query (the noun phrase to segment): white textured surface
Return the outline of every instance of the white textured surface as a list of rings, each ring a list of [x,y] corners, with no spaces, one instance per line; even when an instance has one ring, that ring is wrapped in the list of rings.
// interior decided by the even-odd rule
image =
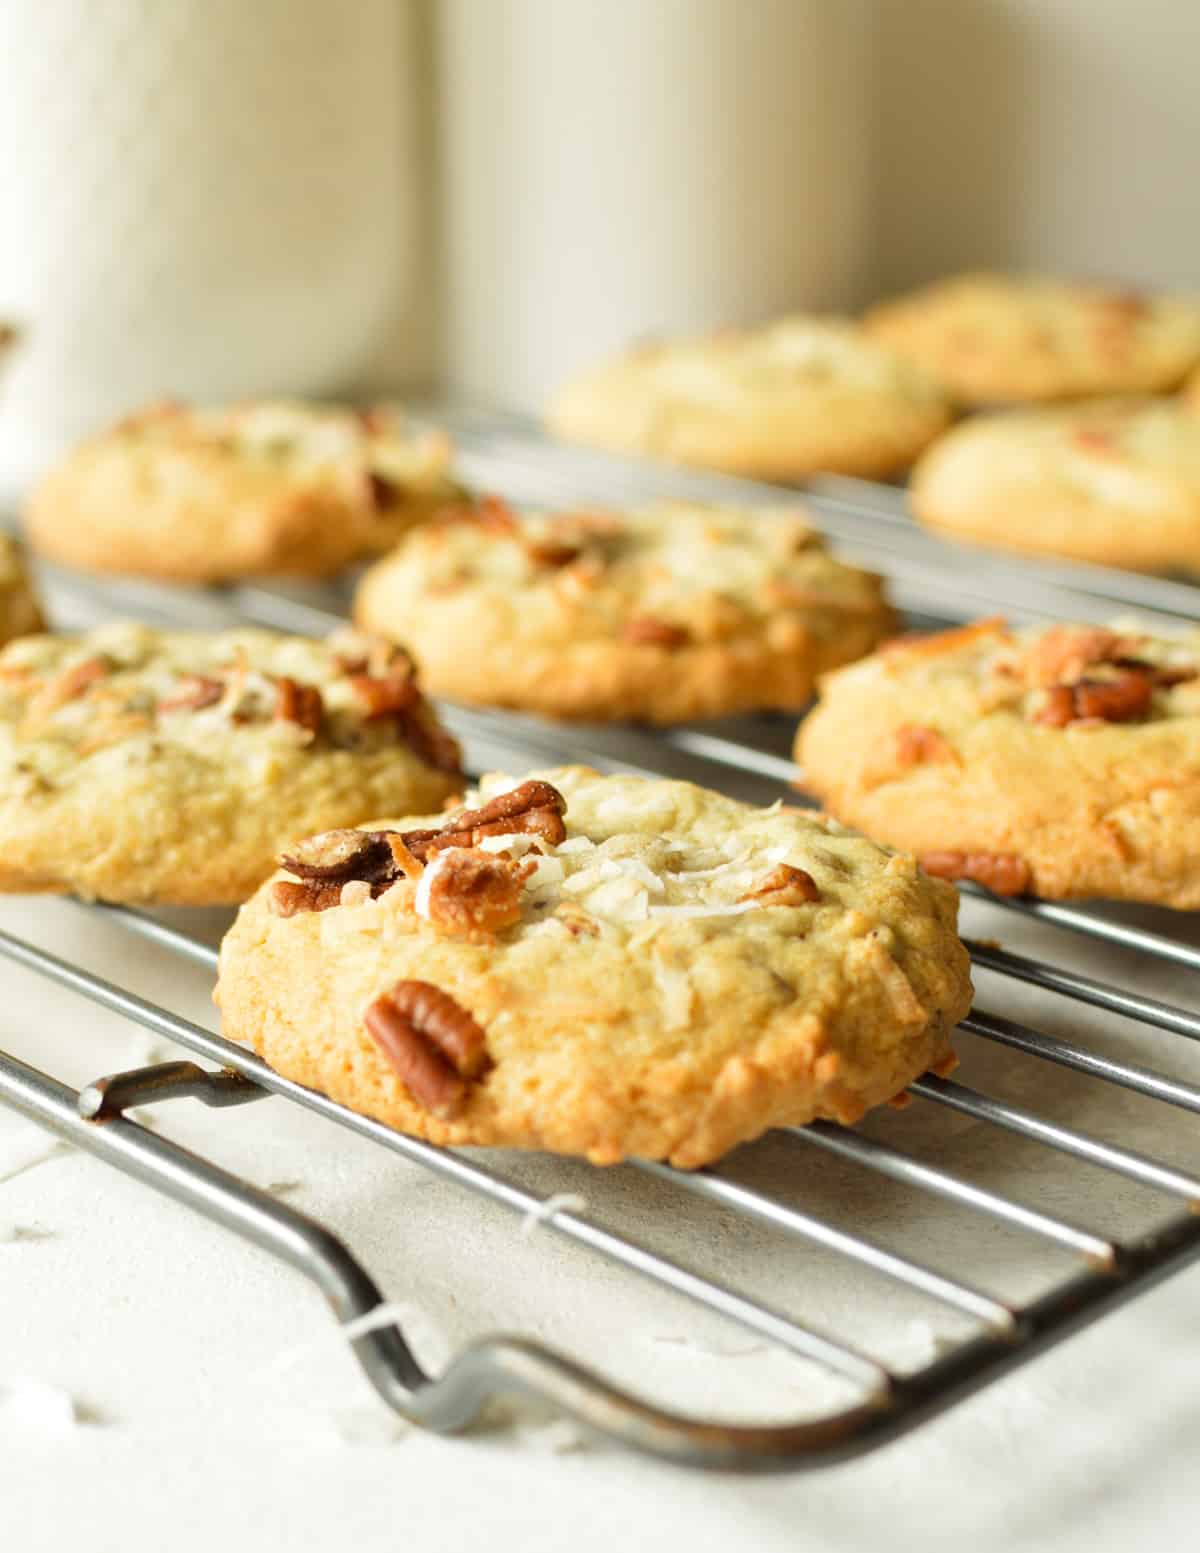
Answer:
[[[1194,1462],[1200,1444],[1198,1275],[1185,1275],[914,1436],[865,1461],[816,1476],[755,1481],[687,1475],[580,1441],[572,1429],[527,1421],[463,1443],[397,1427],[376,1405],[313,1292],[258,1253],[74,1150],[37,1155],[27,1125],[0,1109],[0,1154],[27,1165],[0,1183],[0,1547],[39,1553],[84,1538],[95,1553],[201,1549],[450,1548],[610,1550],[613,1546],[862,1550],[888,1547],[1104,1549],[1188,1544],[1190,1519],[1200,1505]],[[468,1335],[492,1328],[525,1331],[586,1356],[638,1388],[694,1408],[773,1417],[801,1411],[818,1395],[813,1373],[738,1329],[707,1319],[562,1243],[548,1225],[523,1238],[518,1220],[276,1099],[220,1114],[181,1102],[155,1112],[159,1127],[337,1227],[406,1312],[417,1350],[432,1365]],[[506,1158],[500,1167],[543,1191],[583,1191],[596,1218],[617,1217],[643,1240],[761,1292],[781,1307],[848,1330],[902,1366],[919,1364],[961,1324],[920,1298],[882,1299],[881,1285],[629,1173]],[[958,1267],[981,1285],[1019,1294],[1064,1262],[1035,1255],[1027,1237],[997,1230],[976,1236],[968,1219],[807,1151],[768,1145],[738,1162],[739,1176],[800,1197],[932,1263]],[[1143,1220],[1159,1199],[1081,1167],[1032,1176],[1044,1154],[919,1105],[871,1123],[890,1138],[1054,1211],[1114,1229]],[[0,1044],[74,1082],[163,1054],[161,1044],[22,971],[1,967]],[[966,1078],[1100,1134],[1124,1133],[1182,1163],[1198,1163],[1195,1122],[963,1038]],[[129,977],[143,991],[202,1021],[210,1018],[205,979],[66,904],[2,902],[0,925]],[[1065,1008],[1043,1003],[1043,1025],[1196,1080],[1200,1052]],[[984,977],[987,1006],[1034,1005]],[[986,925],[1015,947],[1029,937],[1006,916]],[[1129,975],[1130,963],[1113,954],[1092,956],[1097,968]],[[1161,978],[1181,1000],[1191,993],[1184,975]]]
[[[0,430],[0,475],[13,487],[70,441],[111,416],[166,393],[199,398],[337,390],[361,372],[408,276],[399,231],[410,218],[414,170],[408,165],[407,68],[399,10],[392,0],[253,0],[102,0],[8,0],[0,9],[0,203],[7,237],[0,251],[0,316],[16,318],[24,331],[5,384]]]

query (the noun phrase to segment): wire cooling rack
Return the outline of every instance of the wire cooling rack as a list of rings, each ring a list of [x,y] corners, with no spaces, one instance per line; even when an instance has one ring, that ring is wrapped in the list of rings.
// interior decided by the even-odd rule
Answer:
[[[168,1062],[108,1076],[77,1090],[0,1052],[0,1099],[69,1142],[216,1222],[299,1271],[324,1294],[377,1394],[403,1417],[438,1431],[463,1431],[496,1395],[536,1397],[600,1436],[687,1466],[748,1470],[806,1469],[859,1455],[911,1430],[1200,1256],[1200,1171],[1062,1120],[985,1088],[926,1074],[909,1092],[942,1118],[962,1117],[1024,1146],[1030,1162],[1013,1194],[872,1133],[822,1122],[774,1134],[766,1146],[794,1161],[798,1180],[811,1179],[822,1155],[905,1194],[913,1237],[945,1206],[1053,1249],[1066,1263],[1030,1298],[1001,1297],[958,1265],[952,1271],[844,1225],[812,1203],[747,1183],[725,1164],[686,1174],[649,1161],[629,1167],[726,1212],[736,1235],[757,1226],[912,1292],[957,1318],[963,1335],[912,1369],[888,1362],[833,1324],[799,1319],[752,1290],[705,1274],[505,1174],[470,1151],[443,1150],[396,1133],[276,1074],[257,1057],[165,1007],[13,933],[0,933],[0,955],[181,1046],[205,1062]],[[537,1341],[493,1334],[469,1343],[435,1376],[428,1374],[382,1306],[383,1294],[354,1254],[323,1225],[130,1117],[131,1109],[187,1097],[214,1108],[244,1104],[277,1094],[518,1215],[536,1215],[551,1231],[835,1376],[844,1400],[794,1422],[734,1423],[688,1416],[618,1385]],[[895,491],[854,482],[822,482],[811,500],[839,549],[888,573],[894,594],[916,623],[935,624],[1000,610],[1021,619],[1106,617],[1131,608],[1177,622],[1195,615],[1190,587],[1077,566],[1031,567],[951,550],[908,526]],[[753,801],[771,802],[796,772],[787,756],[791,721],[764,718],[654,732],[560,727],[504,714],[448,706],[445,720],[464,741],[470,769],[587,760],[602,769],[689,776]],[[1190,978],[1200,967],[1200,950],[1178,932],[1109,911],[1021,899],[989,902],[1044,938],[1047,956],[1013,953],[980,936],[966,940],[978,969],[1037,990],[1048,1013],[1059,998],[1100,1011],[1130,1030],[1200,1041],[1200,1017],[1189,1009],[1078,970],[1056,952],[1074,940],[1110,951],[1128,965]],[[641,467],[546,446],[515,423],[462,414],[452,419],[464,478],[525,502],[624,501],[659,494],[779,501],[780,492],[748,483]],[[177,590],[51,574],[49,583],[85,615],[132,613],[148,621],[212,627],[241,620],[299,631],[326,630],[338,621],[346,596],[336,588]],[[1186,1120],[1200,1112],[1200,1088],[1127,1057],[976,1007],[961,1028],[990,1046],[1081,1077],[1094,1095],[1131,1095]],[[1151,1208],[1120,1232],[1046,1208],[1055,1160],[1072,1160],[1142,1189]],[[97,904],[86,908],[206,973],[216,969],[213,948],[152,914]]]

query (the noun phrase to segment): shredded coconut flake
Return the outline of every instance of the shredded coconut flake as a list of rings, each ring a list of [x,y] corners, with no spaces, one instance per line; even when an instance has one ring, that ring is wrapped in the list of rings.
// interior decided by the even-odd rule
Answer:
[[[446,848],[436,854],[423,870],[414,893],[414,908],[417,914],[426,919],[430,919],[430,894],[433,881],[445,867],[451,853],[458,849]]]
[[[81,1421],[80,1411],[74,1397],[65,1389],[38,1379],[21,1377],[0,1386],[0,1430],[7,1423],[22,1437],[33,1434],[59,1436],[70,1433]]]
[[[539,855],[532,860],[533,870],[525,883],[525,888],[531,892],[541,891],[563,883],[565,876],[565,869],[563,864],[558,858]]]
[[[560,855],[572,855],[595,849],[595,843],[585,836],[575,836],[567,839],[559,844],[555,850]]]
[[[752,901],[726,905],[715,903],[708,904],[666,905],[654,905],[649,907],[650,916],[684,919],[689,918],[716,917],[737,915],[757,909],[759,903]]]
[[[478,844],[480,849],[492,853],[509,852],[514,859],[519,859],[529,851],[538,849],[536,839],[527,833],[514,832],[482,838]]]
[[[628,857],[614,860],[621,873],[638,881],[650,894],[661,895],[665,890],[664,881],[639,859]]]
[[[580,1194],[564,1192],[552,1194],[532,1208],[523,1216],[519,1232],[522,1238],[528,1238],[536,1230],[551,1220],[560,1212],[585,1213],[589,1205],[587,1199]]]

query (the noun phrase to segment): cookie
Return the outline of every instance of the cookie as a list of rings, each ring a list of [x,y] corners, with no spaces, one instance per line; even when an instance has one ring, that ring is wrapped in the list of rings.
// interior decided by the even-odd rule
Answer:
[[[364,576],[355,601],[355,616],[364,627],[409,643],[431,692],[462,701],[524,709],[556,717],[598,720],[628,718],[663,724],[757,708],[798,708],[808,699],[817,673],[869,651],[893,626],[879,578],[835,560],[795,509],[742,510],[666,502],[623,512],[519,513],[493,498],[461,509],[415,531]]]
[[[801,726],[796,746],[804,786],[835,814],[878,840],[916,853],[929,871],[972,879],[999,893],[1032,893],[1058,899],[1101,897],[1196,910],[1200,902],[1200,631],[1170,639],[1137,629],[1064,625],[1015,633],[996,620],[926,637],[901,641],[823,681],[819,705]]]
[[[838,319],[795,316],[758,328],[726,331],[708,338],[644,345],[565,386],[548,408],[547,427],[560,438],[618,452],[649,454],[673,462],[770,480],[799,481],[819,471],[881,478],[906,468],[951,419],[945,396],[928,374],[865,335],[856,324]]]
[[[321,576],[335,571],[365,552],[388,549],[406,528],[461,492],[449,477],[450,445],[442,433],[412,428],[399,411],[383,407],[360,411],[287,402],[255,402],[219,408],[191,408],[171,403],[152,408],[85,442],[39,482],[28,501],[24,518],[32,545],[50,559],[80,568],[184,581],[212,582],[252,575]]]
[[[1053,555],[1135,570],[1183,570],[1200,573],[1200,419],[1173,399],[1099,401],[1070,408],[1046,408],[978,417],[955,429],[925,455],[914,470],[910,502],[918,520],[950,537],[1033,554]]]
[[[1168,391],[1178,386],[1200,359],[1200,297],[1154,296],[1095,283],[1055,280],[1035,276],[980,273],[950,278],[869,311],[863,323],[869,335],[935,376],[960,404],[970,406]]]
[[[16,541],[6,534],[0,533],[0,643],[44,629],[44,619],[30,580],[21,550]]]
[[[434,806],[462,788],[458,747],[437,722],[417,688],[410,661],[398,648],[346,631],[326,642],[249,630],[210,634],[163,633],[121,623],[76,636],[28,636],[0,650],[0,891],[70,893],[112,901],[184,905],[232,904],[245,900],[271,870],[280,847],[297,833],[360,821],[387,808]]]
[[[757,809],[689,784],[568,768],[523,778],[487,777],[465,813],[390,822],[293,843],[278,874],[244,906],[222,946],[216,995],[227,1036],[255,1048],[278,1071],[390,1126],[440,1144],[481,1144],[579,1154],[600,1165],[636,1155],[696,1168],[775,1125],[801,1124],[821,1115],[849,1122],[896,1094],[927,1067],[952,1063],[949,1034],[969,1006],[969,969],[955,930],[954,891],[835,823],[794,808]]]

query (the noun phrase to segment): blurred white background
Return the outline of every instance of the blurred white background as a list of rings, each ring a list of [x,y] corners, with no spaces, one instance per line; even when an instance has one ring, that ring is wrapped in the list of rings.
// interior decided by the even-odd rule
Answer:
[[[35,463],[92,424],[153,394],[334,393],[442,385],[477,402],[532,409],[564,374],[636,336],[759,317],[791,307],[847,308],[962,266],[996,264],[1103,275],[1131,284],[1200,288],[1200,89],[1200,5],[1187,0],[707,0],[313,0],[93,0],[5,0],[0,23],[0,313],[26,325],[28,338],[7,377],[0,442]]]

